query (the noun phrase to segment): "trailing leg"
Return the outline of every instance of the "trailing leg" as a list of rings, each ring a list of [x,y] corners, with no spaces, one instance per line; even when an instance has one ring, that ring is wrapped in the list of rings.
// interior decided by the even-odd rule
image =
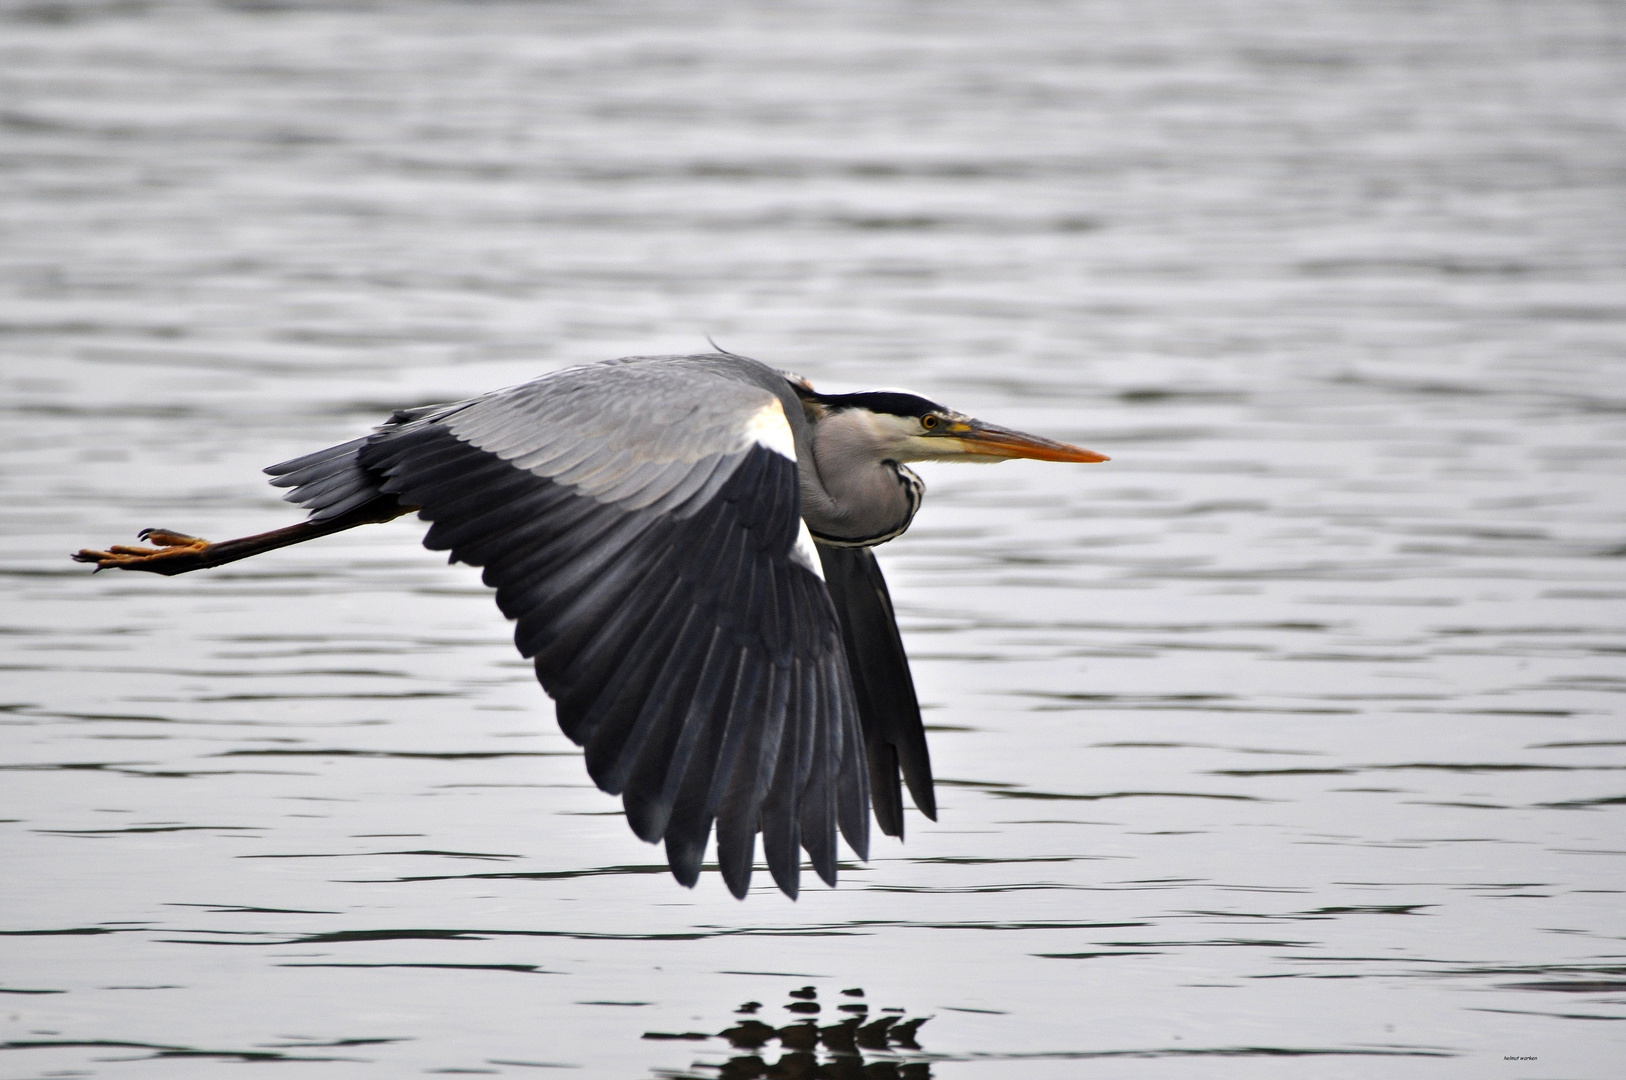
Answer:
[[[307,521],[268,532],[216,543],[164,529],[144,529],[137,535],[157,546],[143,547],[116,545],[106,550],[84,549],[70,556],[77,562],[95,564],[98,571],[111,568],[152,572],[169,576],[226,564],[279,548],[315,539],[363,525],[385,522],[413,511],[417,507],[399,505],[393,497],[383,495],[343,515],[324,521]]]

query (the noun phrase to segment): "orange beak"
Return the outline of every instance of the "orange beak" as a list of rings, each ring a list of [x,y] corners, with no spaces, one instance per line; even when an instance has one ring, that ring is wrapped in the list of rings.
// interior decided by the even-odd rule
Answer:
[[[972,420],[963,431],[953,430],[949,437],[959,439],[967,454],[989,457],[1034,459],[1048,461],[1088,463],[1104,462],[1110,460],[1107,456],[1078,447]]]

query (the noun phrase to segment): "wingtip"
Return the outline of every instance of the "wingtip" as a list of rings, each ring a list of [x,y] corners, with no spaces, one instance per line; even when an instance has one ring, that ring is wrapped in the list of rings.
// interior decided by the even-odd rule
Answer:
[[[685,887],[691,889],[695,887],[700,875],[704,852],[704,843],[698,846],[669,834],[666,839],[666,848],[669,866],[676,880]]]
[[[841,829],[842,835],[848,846],[858,860],[864,862],[868,862],[869,850],[868,813],[864,817],[863,826],[856,831],[856,836],[845,827]],[[901,840],[901,829],[899,835]]]
[[[730,892],[736,899],[743,900],[748,894],[755,861],[755,831],[733,830],[720,822],[717,834],[717,858],[719,869]]]
[[[838,826],[840,833],[850,849],[860,861],[868,861],[868,855],[870,835],[870,808],[862,798],[853,801],[856,805],[839,815]]]
[[[927,760],[923,765],[917,765],[911,768],[905,778],[910,795],[917,809],[930,820],[937,821],[937,806],[935,796],[935,788],[930,769],[930,764]]]
[[[774,865],[770,862],[770,871],[778,889],[793,902],[799,898],[800,870],[799,859],[795,865],[788,868]]]

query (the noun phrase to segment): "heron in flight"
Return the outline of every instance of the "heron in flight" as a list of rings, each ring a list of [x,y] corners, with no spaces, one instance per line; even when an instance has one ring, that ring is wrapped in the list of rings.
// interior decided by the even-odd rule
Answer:
[[[826,884],[837,881],[837,829],[860,859],[867,858],[870,812],[885,835],[904,835],[903,785],[922,814],[936,818],[926,734],[887,588],[871,548],[904,533],[920,506],[924,485],[906,462],[1105,461],[1091,451],[994,426],[907,392],[818,394],[805,379],[721,350],[707,355],[634,357],[563,369],[520,385],[464,401],[397,411],[372,434],[265,469],[310,516],[296,525],[217,544],[158,528],[140,534],[155,546],[79,551],[77,562],[170,575],[218,565],[414,511],[431,524],[423,544],[482,571],[569,737],[584,748],[588,772],[602,791],[621,796],[632,831],[647,842],[663,841],[674,877],[692,888],[715,823],[718,866],[731,893],[743,899],[751,878],[758,832],[774,883],[792,899],[798,894],[802,849]]]

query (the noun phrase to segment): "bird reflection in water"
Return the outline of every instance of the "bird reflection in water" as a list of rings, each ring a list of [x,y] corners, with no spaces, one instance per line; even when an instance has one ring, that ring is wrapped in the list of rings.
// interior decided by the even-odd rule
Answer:
[[[644,1039],[703,1041],[719,1037],[739,1052],[720,1065],[696,1063],[686,1072],[657,1071],[664,1080],[816,1080],[922,1080],[932,1075],[929,1062],[907,1059],[908,1053],[922,1051],[915,1035],[929,1017],[908,1018],[901,1010],[885,1009],[878,1018],[870,1019],[867,1005],[858,1000],[836,1007],[847,1016],[827,1025],[810,1017],[777,1027],[754,1017],[761,1003],[748,1002],[737,1011],[747,1017],[714,1036],[701,1033],[646,1033]],[[790,992],[793,999],[785,1011],[806,1016],[821,1011],[813,986]],[[775,1042],[780,1048],[778,1059],[770,1063],[765,1056]],[[842,991],[848,998],[862,998],[861,988]]]

